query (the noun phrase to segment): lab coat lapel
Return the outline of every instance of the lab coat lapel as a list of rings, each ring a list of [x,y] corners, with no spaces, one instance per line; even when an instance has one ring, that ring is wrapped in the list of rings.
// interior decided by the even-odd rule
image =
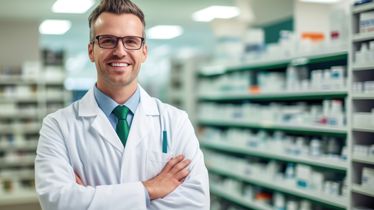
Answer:
[[[95,99],[94,94],[93,88],[91,88],[85,96],[80,100],[79,105],[79,116],[84,117],[94,117],[91,124],[91,129],[95,132],[99,133],[101,137],[100,139],[106,141],[120,151],[123,152],[123,146],[120,140],[115,131],[111,125],[109,121],[98,105]]]
[[[142,155],[143,149],[137,148],[141,142],[148,138],[154,128],[152,117],[159,115],[158,109],[154,99],[149,96],[139,85],[140,91],[140,102],[136,111],[132,122],[123,157],[123,163],[121,172],[121,180],[126,182],[131,181],[136,181],[140,178],[139,170],[133,170],[138,167],[139,167],[138,162],[137,155]]]
[[[140,85],[139,84],[140,92],[140,102],[136,111],[134,117],[133,121],[131,125],[129,136],[127,141],[125,150],[134,148],[140,143],[142,139],[146,138],[150,132],[153,128],[153,125],[151,120],[152,116],[157,115],[159,115],[158,109],[154,99],[148,95]]]

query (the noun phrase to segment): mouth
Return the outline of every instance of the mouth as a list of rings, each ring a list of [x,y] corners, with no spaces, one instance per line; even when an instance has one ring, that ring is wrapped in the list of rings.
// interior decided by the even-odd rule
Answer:
[[[113,67],[127,67],[131,65],[129,63],[121,62],[113,62],[108,64]]]

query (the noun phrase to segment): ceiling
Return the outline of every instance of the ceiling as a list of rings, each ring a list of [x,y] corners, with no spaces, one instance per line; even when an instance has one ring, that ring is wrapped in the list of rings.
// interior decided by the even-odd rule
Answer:
[[[159,24],[176,24],[181,25],[184,29],[184,35],[173,40],[167,40],[166,42],[176,45],[182,45],[185,43],[190,46],[193,45],[203,45],[212,42],[212,32],[209,23],[204,23],[194,22],[191,17],[192,13],[196,11],[212,5],[247,5],[251,7],[254,14],[255,20],[252,24],[258,25],[274,21],[280,19],[292,16],[293,12],[293,0],[199,0],[132,0],[142,9],[146,16],[147,28]],[[56,0],[0,0],[0,20],[5,21],[35,21],[40,22],[45,19],[66,19],[71,20],[73,24],[71,29],[63,36],[42,36],[41,44],[46,43],[53,45],[57,45],[66,46],[65,39],[73,46],[77,46],[71,43],[73,39],[80,43],[83,41],[87,42],[88,29],[87,18],[89,13],[92,9],[85,14],[56,14],[51,11],[51,7]],[[153,43],[163,44],[166,41],[161,41],[153,40]]]
[[[211,23],[194,22],[191,17],[194,12],[212,5],[240,5],[241,13],[252,10],[255,20],[250,24],[255,25],[260,25],[291,17],[293,14],[293,4],[294,0],[132,0],[145,12],[147,28],[160,24],[176,24],[181,25],[184,29],[184,34],[171,40],[147,40],[148,47],[150,55],[142,68],[143,81],[150,81],[155,82],[154,78],[166,78],[159,75],[167,75],[168,67],[167,61],[168,57],[174,56],[176,52],[191,52],[196,53],[205,52],[212,53],[215,49],[215,41]],[[96,74],[93,66],[87,58],[88,29],[87,16],[93,8],[85,14],[55,14],[50,10],[55,0],[0,0],[0,21],[10,25],[13,22],[33,22],[33,25],[37,25],[45,19],[67,19],[72,21],[72,27],[66,34],[58,36],[54,35],[42,35],[39,39],[39,46],[42,48],[57,49],[63,49],[67,55],[67,62],[66,66],[69,78],[90,78],[93,82]],[[161,83],[166,81],[158,79],[155,81]]]

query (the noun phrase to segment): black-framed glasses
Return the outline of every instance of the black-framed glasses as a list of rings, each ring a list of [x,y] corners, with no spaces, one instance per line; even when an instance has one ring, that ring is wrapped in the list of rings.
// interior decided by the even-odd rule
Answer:
[[[129,36],[119,37],[112,35],[99,35],[95,37],[98,42],[99,47],[101,48],[108,49],[112,49],[116,48],[119,41],[121,38],[124,48],[130,50],[139,50],[142,46],[144,42],[144,38],[143,37],[133,36]]]

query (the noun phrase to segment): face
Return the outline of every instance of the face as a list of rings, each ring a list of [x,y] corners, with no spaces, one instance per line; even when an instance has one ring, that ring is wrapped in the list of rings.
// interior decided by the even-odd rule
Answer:
[[[112,49],[104,49],[99,47],[96,38],[95,42],[88,45],[89,56],[91,61],[95,63],[97,71],[97,84],[98,88],[105,92],[109,93],[112,91],[124,88],[131,88],[135,90],[137,85],[137,76],[140,70],[141,64],[146,60],[147,54],[147,46],[143,45],[139,50],[128,50],[124,48],[122,41],[119,41],[116,48]],[[104,12],[98,18],[92,26],[94,31],[95,37],[98,35],[112,35],[120,37],[129,36],[136,36],[143,37],[144,26],[138,17],[132,14],[122,14],[120,15]]]

